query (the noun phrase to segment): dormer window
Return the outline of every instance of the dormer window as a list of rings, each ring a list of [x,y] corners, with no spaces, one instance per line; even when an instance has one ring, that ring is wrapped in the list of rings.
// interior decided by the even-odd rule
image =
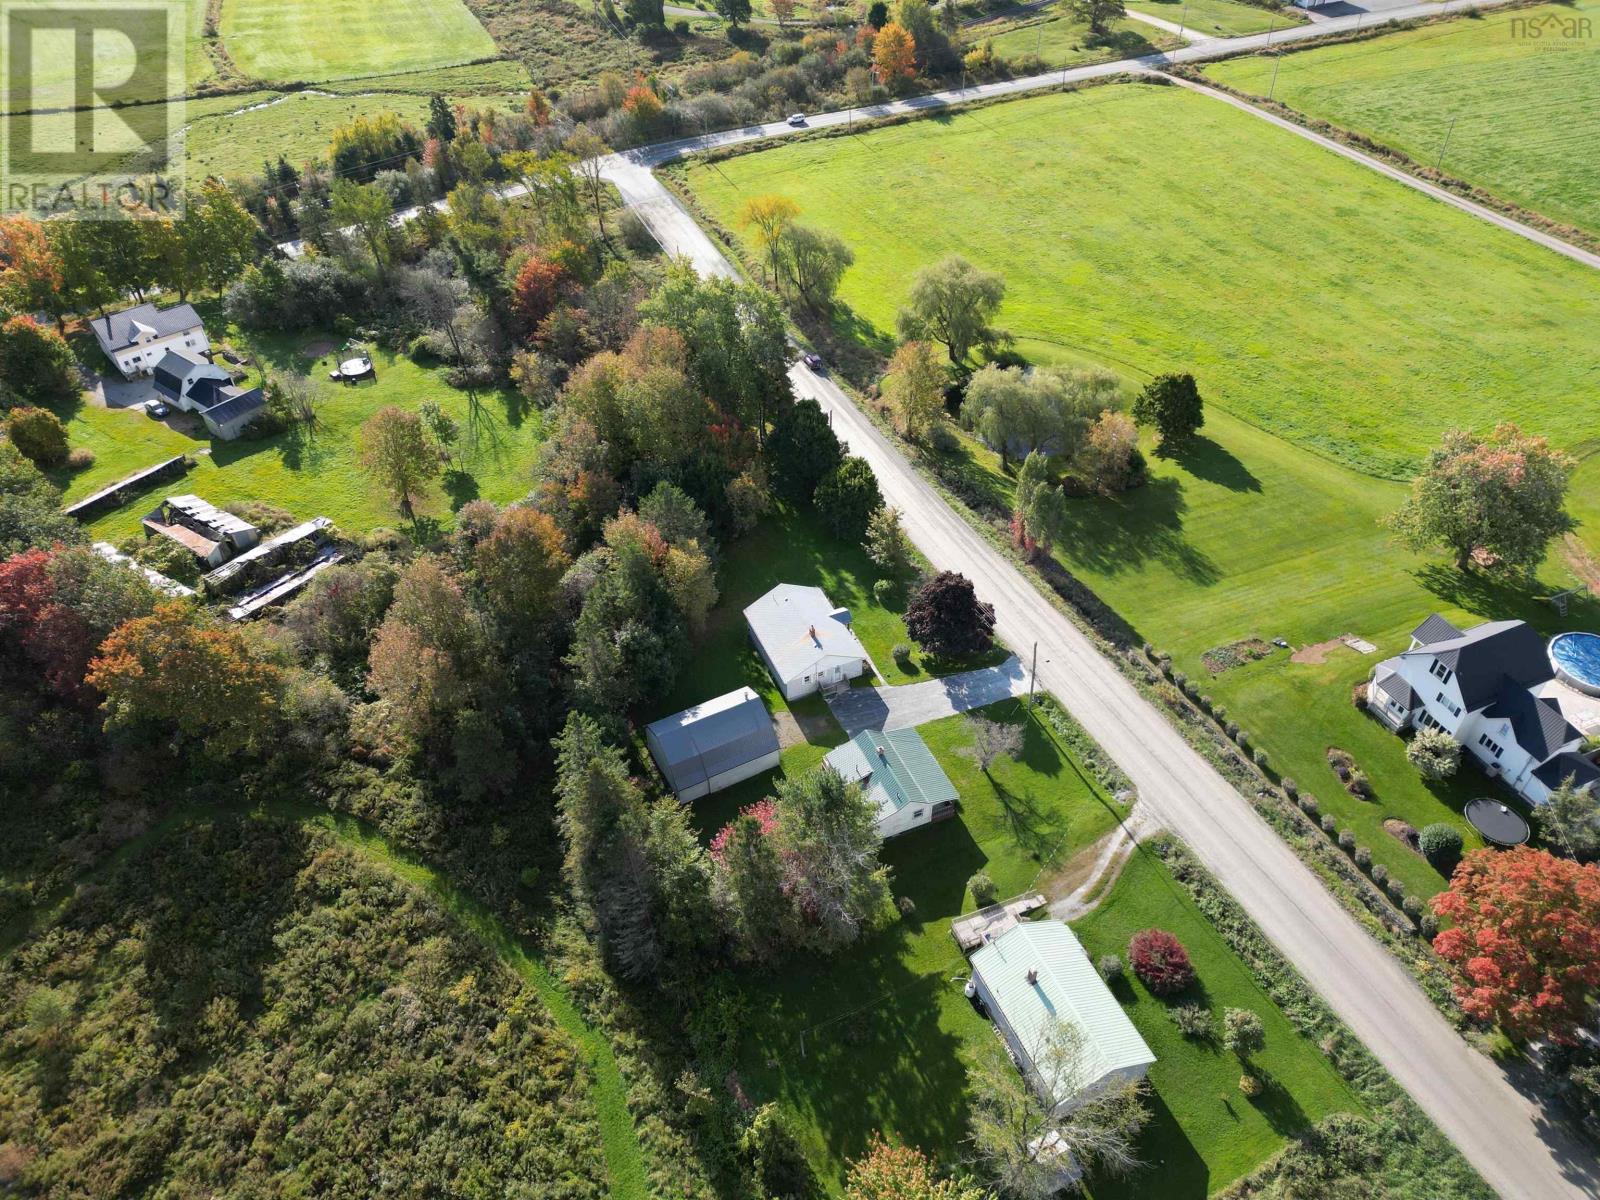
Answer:
[[[1442,661],[1436,659],[1433,663],[1430,669],[1431,673],[1442,682],[1448,683],[1452,677],[1453,673]]]

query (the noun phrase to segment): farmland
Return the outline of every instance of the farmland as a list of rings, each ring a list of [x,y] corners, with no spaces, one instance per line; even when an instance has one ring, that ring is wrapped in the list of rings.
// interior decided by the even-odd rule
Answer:
[[[232,60],[245,76],[263,81],[319,81],[451,65],[495,56],[494,42],[461,0],[379,0],[375,4],[354,0],[231,0],[223,6],[222,35]]]
[[[1307,19],[1296,10],[1284,8],[1274,9],[1226,0],[1138,0],[1132,7],[1136,10],[1214,37],[1240,36],[1305,24]]]
[[[1600,132],[1600,40],[1593,31],[1600,7],[1594,0],[1497,12],[1396,33],[1378,39],[1287,54],[1278,62],[1275,98],[1296,109],[1399,149],[1424,165],[1433,166],[1552,219],[1600,235],[1600,158],[1591,151]],[[1224,84],[1258,95],[1267,94],[1275,64],[1270,58],[1250,57],[1211,65],[1205,70]]]
[[[1086,25],[1066,15],[1048,15],[1031,21],[975,27],[971,32],[974,39],[992,40],[995,54],[1009,61],[1035,55],[1045,64],[1055,67],[1144,55],[1180,44],[1177,38],[1145,24],[1125,17],[1113,22],[1107,34],[1097,37],[1090,35]]]
[[[1280,771],[1296,778],[1413,890],[1430,893],[1443,885],[1431,868],[1382,829],[1391,815],[1419,827],[1452,814],[1481,780],[1428,788],[1404,762],[1401,743],[1350,708],[1349,692],[1373,661],[1340,646],[1314,664],[1279,655],[1209,678],[1199,656],[1237,638],[1282,636],[1298,647],[1357,633],[1392,654],[1418,620],[1436,608],[1458,618],[1524,616],[1551,627],[1555,612],[1514,590],[1480,583],[1395,547],[1377,521],[1397,504],[1404,488],[1356,469],[1400,475],[1447,424],[1513,418],[1562,442],[1588,436],[1548,385],[1554,375],[1589,397],[1600,365],[1580,344],[1600,326],[1591,283],[1576,267],[1394,186],[1226,107],[1170,89],[1123,87],[1035,100],[891,129],[845,143],[811,142],[689,170],[691,185],[726,226],[741,195],[774,190],[794,197],[807,220],[840,232],[858,255],[841,291],[881,349],[912,271],[952,250],[1005,274],[1011,291],[1001,317],[1030,358],[1106,364],[1135,384],[1149,371],[1193,368],[1211,405],[1204,440],[1181,459],[1151,458],[1151,482],[1119,498],[1076,500],[1057,556],[1257,737]],[[1007,511],[1011,482],[992,453],[966,439],[946,467]],[[1360,801],[1339,789],[1323,755],[1329,743],[1350,751],[1374,779],[1378,800]],[[1532,327],[1567,351],[1532,362],[1505,336]],[[1489,297],[1542,294],[1548,305],[1527,323]],[[938,193],[947,221],[910,221],[903,205]],[[1565,624],[1600,628],[1600,610],[1578,606]],[[1554,559],[1537,594],[1571,585]],[[1258,187],[1250,206],[1236,203],[1237,178]],[[892,194],[874,188],[870,178],[900,180]]]

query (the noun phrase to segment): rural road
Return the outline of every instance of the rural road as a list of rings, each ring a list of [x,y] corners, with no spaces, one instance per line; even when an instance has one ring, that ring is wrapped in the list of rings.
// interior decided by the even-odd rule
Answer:
[[[1393,957],[1362,929],[1244,799],[1019,571],[965,522],[831,380],[798,364],[789,372],[797,394],[815,399],[830,413],[835,432],[874,469],[886,502],[902,510],[908,534],[936,568],[959,571],[973,580],[981,597],[995,605],[998,636],[1023,656],[1039,643],[1038,683],[1057,697],[1128,775],[1157,821],[1183,838],[1278,947],[1498,1192],[1508,1200],[1562,1200],[1600,1195],[1600,1170],[1589,1152],[1516,1090],[1492,1061],[1472,1048],[1444,1020]],[[637,152],[608,159],[605,172],[670,255],[689,259],[705,275],[734,276],[734,270],[710,239],[652,174],[649,166],[688,151],[681,145],[667,156]]]

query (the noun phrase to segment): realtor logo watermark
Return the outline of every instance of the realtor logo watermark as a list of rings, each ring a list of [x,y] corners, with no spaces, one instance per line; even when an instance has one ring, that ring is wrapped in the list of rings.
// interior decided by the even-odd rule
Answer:
[[[0,0],[0,189],[0,211],[45,217],[108,218],[134,212],[173,213],[181,201],[182,132],[187,0],[94,0],[93,4],[46,3],[39,0]]]
[[[1592,19],[1586,16],[1568,16],[1552,13],[1539,16],[1515,16],[1510,21],[1511,38],[1515,40],[1574,40],[1589,39],[1594,36]]]

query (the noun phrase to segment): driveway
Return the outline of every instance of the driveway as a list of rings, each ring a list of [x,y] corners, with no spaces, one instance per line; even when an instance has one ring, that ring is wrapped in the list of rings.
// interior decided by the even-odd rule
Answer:
[[[128,380],[103,374],[96,374],[92,385],[89,389],[94,401],[101,406],[112,409],[121,409],[141,405],[156,397],[152,379],[145,377]]]
[[[886,688],[870,687],[851,688],[828,700],[829,707],[848,735],[864,730],[893,730],[913,727],[1012,697],[1026,695],[1029,675],[1015,655],[998,665],[919,683]]]

